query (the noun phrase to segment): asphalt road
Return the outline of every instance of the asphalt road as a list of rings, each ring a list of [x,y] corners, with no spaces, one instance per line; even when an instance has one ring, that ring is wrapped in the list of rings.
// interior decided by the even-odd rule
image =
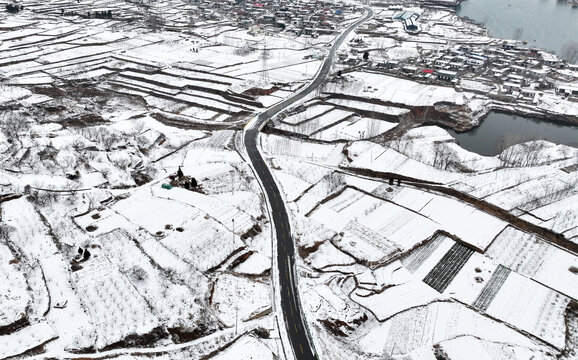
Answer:
[[[266,111],[258,115],[257,120],[249,123],[245,130],[244,141],[247,152],[256,172],[267,194],[276,231],[279,274],[279,282],[281,289],[281,305],[287,330],[292,347],[297,359],[302,360],[318,359],[310,341],[301,310],[297,285],[294,278],[295,270],[295,256],[293,240],[290,225],[282,196],[269,169],[258,150],[257,143],[260,128],[275,114],[298,101],[317,88],[325,78],[329,72],[335,52],[353,29],[373,15],[373,11],[369,8],[365,16],[350,26],[337,38],[317,75],[313,81],[299,93],[270,108]]]

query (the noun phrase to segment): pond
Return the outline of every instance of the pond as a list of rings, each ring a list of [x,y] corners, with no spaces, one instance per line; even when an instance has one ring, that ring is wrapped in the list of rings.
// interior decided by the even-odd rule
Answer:
[[[555,51],[559,55],[562,47],[568,42],[578,40],[578,7],[573,7],[564,0],[465,0],[457,8],[457,14],[471,18],[485,25],[493,37],[509,39],[517,37],[521,40],[527,40],[529,45],[543,49]]]
[[[568,125],[543,121],[538,119],[497,112],[490,112],[478,127],[463,133],[457,133],[450,129],[448,131],[458,142],[464,149],[486,156],[493,156],[498,154],[504,149],[509,146],[527,141],[540,139],[549,141],[557,144],[561,144],[578,147],[578,126]]]

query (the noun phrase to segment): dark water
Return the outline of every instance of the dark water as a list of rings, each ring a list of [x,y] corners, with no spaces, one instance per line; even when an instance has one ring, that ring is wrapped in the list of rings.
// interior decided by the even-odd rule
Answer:
[[[484,24],[489,29],[490,35],[494,37],[512,39],[517,28],[523,28],[518,40],[527,40],[529,45],[548,50],[554,50],[559,56],[562,46],[572,40],[578,41],[578,7],[574,8],[563,0],[465,0],[458,6],[457,15],[466,16]]]
[[[509,146],[531,140],[542,139],[558,144],[563,144],[571,146],[578,147],[578,126],[565,125],[509,114],[505,114],[491,111],[478,127],[464,133],[457,133],[449,129],[450,134],[455,137],[461,147],[468,150],[482,155],[491,156],[497,155],[505,148]]]

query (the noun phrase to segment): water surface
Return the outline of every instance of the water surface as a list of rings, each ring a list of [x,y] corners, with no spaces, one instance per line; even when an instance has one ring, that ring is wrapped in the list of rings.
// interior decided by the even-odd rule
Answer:
[[[572,40],[578,41],[578,7],[574,8],[563,0],[465,0],[457,7],[457,15],[466,16],[484,24],[488,29],[492,37],[513,39],[517,29],[521,27],[522,31],[519,40],[527,40],[529,45],[543,49],[555,51],[559,56],[562,46]]]
[[[507,114],[496,112],[490,112],[478,127],[464,133],[457,133],[452,130],[448,130],[456,139],[463,148],[481,155],[492,156],[499,154],[502,150],[509,146],[527,141],[540,139],[549,141],[557,144],[561,144],[578,147],[578,126],[565,125],[512,114]]]

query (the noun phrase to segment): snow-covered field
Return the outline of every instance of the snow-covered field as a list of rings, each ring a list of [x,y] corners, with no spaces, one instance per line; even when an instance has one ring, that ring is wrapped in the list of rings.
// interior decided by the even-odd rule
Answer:
[[[570,304],[577,302],[578,266],[573,239],[576,227],[575,207],[577,172],[572,170],[578,159],[577,149],[541,142],[516,145],[493,157],[481,156],[462,149],[446,131],[432,125],[405,130],[396,139],[365,141],[363,136],[339,136],[340,142],[318,142],[324,138],[310,136],[311,140],[294,138],[304,124],[334,111],[332,106],[309,101],[310,105],[278,118],[275,127],[293,133],[288,136],[272,134],[261,137],[261,144],[291,211],[300,262],[302,298],[318,351],[327,359],[356,358],[388,358],[433,359],[442,354],[450,359],[470,359],[464,345],[480,350],[479,358],[510,358],[553,357],[569,347],[566,328]],[[420,105],[438,101],[432,97],[444,94],[425,88],[411,90]],[[534,224],[564,235],[564,240],[554,243],[535,232]],[[510,216],[519,217],[522,221],[512,225]],[[391,99],[393,95],[383,93],[383,98]],[[392,85],[383,89],[400,89]]]
[[[247,159],[241,127],[254,115],[294,94],[315,76],[337,32],[327,31],[318,37],[300,36],[255,23],[243,28],[227,15],[201,15],[204,4],[165,0],[145,4],[107,0],[90,2],[24,1],[25,10],[17,14],[0,13],[0,355],[0,359],[32,358],[205,359],[285,359],[289,349],[279,306],[274,302],[277,292],[275,239],[262,189]],[[362,65],[350,69],[337,59],[327,81],[302,101],[276,115],[259,137],[259,147],[281,190],[292,225],[300,299],[315,348],[321,359],[571,359],[578,343],[575,327],[578,296],[578,149],[537,140],[516,145],[491,158],[463,150],[446,130],[429,124],[474,124],[490,106],[516,107],[487,96],[498,88],[468,77],[454,85],[417,80]],[[399,10],[376,7],[376,16],[361,27],[368,36],[352,33],[342,47],[348,57],[371,49],[371,60],[408,63],[453,46],[446,40],[480,45],[493,42],[482,29],[444,10],[404,9],[420,14],[421,34],[409,36],[399,21],[389,21]],[[578,117],[577,104],[548,90],[518,111]],[[354,1],[341,8],[337,27],[351,23],[359,14]],[[85,12],[112,8],[114,19],[85,18]],[[557,72],[566,84],[572,70]],[[334,16],[340,4],[331,4],[329,14]]]

